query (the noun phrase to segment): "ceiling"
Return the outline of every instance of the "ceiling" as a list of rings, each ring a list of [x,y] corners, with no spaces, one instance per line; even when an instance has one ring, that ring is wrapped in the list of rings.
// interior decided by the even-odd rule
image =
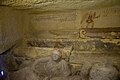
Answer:
[[[0,3],[1,6],[8,6],[13,7],[19,9],[34,9],[49,10],[56,10],[71,9],[78,9],[82,10],[87,9],[93,9],[97,8],[106,7],[118,5],[120,5],[120,0],[1,0]]]

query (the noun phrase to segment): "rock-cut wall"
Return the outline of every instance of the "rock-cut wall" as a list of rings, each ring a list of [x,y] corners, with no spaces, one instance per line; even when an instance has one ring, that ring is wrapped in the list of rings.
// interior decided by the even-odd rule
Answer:
[[[21,19],[21,15],[20,11],[15,10],[7,7],[0,7],[0,54],[7,50],[14,45],[16,45],[14,44],[22,38],[22,30]]]
[[[103,37],[108,33],[116,31],[119,32],[120,29],[118,29],[120,26],[120,6],[112,6],[114,7],[109,7],[97,9],[91,10],[86,10],[82,11],[78,10],[72,10],[64,11],[66,10],[60,11],[48,11],[42,12],[33,10],[29,11],[27,15],[25,17],[24,25],[26,29],[24,29],[25,31],[26,37],[32,38],[30,37],[45,38],[70,38],[75,39],[79,37],[79,29],[88,29],[86,34],[88,37],[91,36],[103,36]],[[93,30],[88,30],[91,29]],[[113,28],[115,29],[112,29]],[[109,29],[111,30],[108,30]]]

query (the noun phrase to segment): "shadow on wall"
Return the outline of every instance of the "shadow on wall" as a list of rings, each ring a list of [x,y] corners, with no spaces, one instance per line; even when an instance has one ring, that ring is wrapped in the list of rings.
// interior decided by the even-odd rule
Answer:
[[[2,0],[0,2],[1,5],[2,1]]]

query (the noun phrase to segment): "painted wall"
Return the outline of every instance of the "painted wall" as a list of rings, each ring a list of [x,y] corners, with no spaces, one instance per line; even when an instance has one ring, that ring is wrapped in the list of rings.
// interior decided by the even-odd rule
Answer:
[[[95,10],[83,11],[76,10],[66,11],[45,11],[47,12],[33,11],[35,12],[30,11],[24,20],[28,22],[24,23],[26,27],[25,32],[27,32],[27,38],[29,35],[29,37],[33,36],[36,37],[34,36],[41,38],[46,37],[44,36],[48,37],[49,31],[55,30],[56,31],[71,30],[69,31],[73,30],[77,30],[81,28],[93,28],[91,27],[96,28],[113,28],[120,27],[120,8],[119,6],[115,6],[113,7],[103,8]],[[41,34],[45,34],[43,35],[41,37]]]
[[[21,13],[22,12],[6,7],[0,7],[0,53],[1,53],[7,50],[8,50],[11,46],[16,45],[14,44],[22,38],[22,23],[21,18],[22,20]]]

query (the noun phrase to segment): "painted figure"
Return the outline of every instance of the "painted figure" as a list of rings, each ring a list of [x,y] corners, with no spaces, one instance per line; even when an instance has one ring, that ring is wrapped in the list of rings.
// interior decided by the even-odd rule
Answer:
[[[34,71],[40,76],[43,76],[45,78],[60,77],[62,76],[63,78],[63,76],[66,77],[70,75],[70,70],[68,65],[66,61],[61,58],[62,56],[61,51],[56,49],[57,50],[53,50],[51,56],[49,57],[43,58],[39,58],[41,59],[36,60],[32,67],[33,67]],[[45,80],[47,80],[46,78]]]
[[[81,21],[81,25],[85,20],[86,24],[86,28],[90,27],[93,28],[94,26],[94,19],[101,17],[99,16],[101,15],[96,15],[96,12],[94,12],[90,11],[90,12],[84,15]]]

